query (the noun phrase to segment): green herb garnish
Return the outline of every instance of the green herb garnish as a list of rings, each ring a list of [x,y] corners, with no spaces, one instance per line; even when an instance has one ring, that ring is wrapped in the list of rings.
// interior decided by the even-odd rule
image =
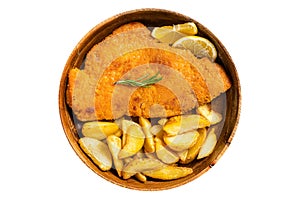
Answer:
[[[160,76],[159,77],[160,73],[158,72],[153,76],[149,77],[149,74],[147,74],[135,80],[128,79],[124,80],[122,80],[115,82],[115,84],[119,84],[131,86],[136,87],[149,87],[149,86],[158,82],[164,77]]]

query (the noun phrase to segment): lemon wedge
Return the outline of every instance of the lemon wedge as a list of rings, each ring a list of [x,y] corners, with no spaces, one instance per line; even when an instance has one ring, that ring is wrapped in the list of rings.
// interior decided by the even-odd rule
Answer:
[[[179,32],[174,30],[172,26],[164,26],[162,27],[156,27],[152,30],[151,35],[153,37],[157,39],[161,42],[165,43],[172,44],[176,41],[183,37],[187,36],[186,34],[182,33]]]
[[[177,48],[186,49],[190,50],[196,57],[200,58],[204,57],[208,57],[212,62],[214,62],[217,56],[217,51],[215,47],[208,39],[198,36],[185,36],[174,42],[172,46]]]
[[[196,35],[198,33],[198,29],[195,23],[191,22],[186,22],[188,23],[174,25],[173,28],[176,31],[180,32],[184,34],[191,35]]]
[[[183,37],[190,35],[194,35],[198,33],[198,29],[195,23],[191,22],[187,22],[187,23],[172,25],[174,26],[169,26],[155,27],[152,31],[151,35],[155,38],[164,43],[172,44],[176,41]]]

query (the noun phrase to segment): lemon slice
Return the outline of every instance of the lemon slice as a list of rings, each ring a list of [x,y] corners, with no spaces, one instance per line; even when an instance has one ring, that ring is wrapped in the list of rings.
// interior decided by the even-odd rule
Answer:
[[[191,22],[186,22],[188,23],[174,25],[173,28],[174,30],[182,33],[188,35],[196,35],[198,33],[198,29],[195,23]]]
[[[196,57],[200,58],[204,57],[208,57],[212,62],[215,61],[215,60],[217,56],[217,51],[215,47],[208,39],[198,36],[185,36],[176,41],[172,46],[178,48],[187,49],[191,51]]]
[[[165,26],[161,27],[155,27],[152,31],[151,36],[157,39],[161,42],[165,43],[172,44],[176,41],[183,37],[187,36],[187,35],[174,30],[172,26]]]
[[[151,34],[152,36],[153,37],[157,39],[161,42],[165,43],[172,44],[179,39],[188,35],[194,35],[198,33],[198,30],[196,25],[192,22],[186,22],[188,23],[173,25],[174,26],[169,26],[155,27],[152,32]]]

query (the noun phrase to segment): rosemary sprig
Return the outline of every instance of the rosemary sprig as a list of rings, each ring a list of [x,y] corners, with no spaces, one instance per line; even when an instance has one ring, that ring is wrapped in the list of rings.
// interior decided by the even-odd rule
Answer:
[[[128,79],[124,80],[122,80],[115,82],[115,84],[119,84],[131,86],[136,87],[149,87],[149,86],[158,82],[162,80],[163,77],[158,75],[160,75],[160,73],[158,71],[157,73],[149,78],[149,74],[147,74],[135,80]]]

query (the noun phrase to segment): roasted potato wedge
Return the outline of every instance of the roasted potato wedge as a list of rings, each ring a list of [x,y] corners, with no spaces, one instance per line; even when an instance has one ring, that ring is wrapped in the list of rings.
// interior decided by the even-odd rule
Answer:
[[[187,150],[183,150],[183,151],[176,152],[179,157],[180,162],[184,162],[187,158],[188,152],[188,148]]]
[[[120,128],[118,131],[114,133],[115,136],[120,137],[122,136],[123,132]]]
[[[141,126],[137,123],[133,121],[124,119],[125,118],[120,118],[118,121],[119,125],[120,124],[122,125],[120,126],[123,133],[122,136],[122,147],[124,147],[127,140],[126,139],[127,134],[127,130],[129,126],[134,125],[139,127]]]
[[[163,126],[161,125],[153,125],[150,129],[150,133],[155,136],[162,133],[163,132],[165,132],[163,130]]]
[[[197,159],[199,159],[209,156],[213,151],[216,145],[217,141],[217,137],[215,133],[215,129],[214,128],[210,130],[198,154]]]
[[[191,131],[173,136],[169,136],[165,135],[164,136],[163,138],[165,143],[166,143],[169,148],[175,151],[183,151],[188,149],[194,145],[197,141],[197,139],[199,135],[198,131],[194,130],[192,131]]]
[[[211,111],[211,105],[209,104],[206,104],[199,106],[196,111],[197,111],[197,113],[205,117],[209,116]]]
[[[141,173],[136,173],[135,176],[138,180],[144,183],[147,181],[147,177],[143,174]]]
[[[117,124],[120,129],[122,129],[122,122],[124,119],[124,117],[120,117],[122,118],[115,119],[114,122],[116,124]]]
[[[126,179],[127,179],[136,174],[142,172],[156,169],[161,168],[166,164],[164,164],[158,160],[153,158],[135,158],[126,165],[123,169],[123,178]]]
[[[150,121],[142,117],[140,117],[139,120],[139,122],[145,135],[145,139],[144,146],[145,151],[151,153],[155,152],[155,147],[153,135],[150,132],[151,125]]]
[[[152,128],[151,127],[151,122],[147,119],[143,117],[139,117],[139,123],[142,128],[144,127],[148,129]]]
[[[191,115],[187,115],[177,116],[171,117],[165,125],[164,125],[163,129],[167,134],[168,136],[172,136],[186,132],[193,130],[210,126],[210,121],[204,117],[200,115],[193,114]]]
[[[156,137],[155,140],[156,156],[163,162],[167,164],[171,164],[175,163],[179,160],[179,156],[175,153],[168,149],[165,145],[162,140]]]
[[[127,133],[127,131],[128,127],[132,125],[139,126],[140,128],[140,125],[139,124],[135,122],[130,120],[122,119],[121,122],[121,128],[123,132],[123,133]]]
[[[119,176],[121,177],[122,175],[123,161],[118,158],[119,153],[121,149],[121,139],[118,137],[114,135],[111,135],[107,137],[107,143],[113,159],[113,163],[116,170]]]
[[[159,139],[163,140],[163,138],[166,134],[165,131],[162,131],[158,133],[155,137],[155,138],[159,138]]]
[[[187,164],[193,161],[197,156],[200,150],[200,149],[204,142],[206,138],[207,134],[207,132],[205,128],[203,128],[198,130],[199,135],[197,139],[197,142],[190,148],[187,151],[186,159],[185,160],[183,159],[180,160],[180,163],[185,164]]]
[[[84,137],[79,139],[79,144],[82,149],[92,160],[96,165],[98,165],[101,170],[106,171],[110,170],[112,166],[112,157],[109,149],[107,145],[101,141],[100,141],[96,139],[87,137]]]
[[[165,165],[162,167],[151,170],[149,170],[142,172],[145,175],[156,179],[165,180],[171,180],[181,178],[186,176],[192,173],[193,171],[193,169],[192,168],[184,167],[180,167],[169,165]]]
[[[213,125],[217,124],[222,121],[222,115],[219,113],[217,111],[216,113],[213,109],[208,117],[207,115],[207,119],[210,121],[211,125]]]
[[[82,134],[86,137],[94,138],[100,140],[102,140],[106,138],[106,137],[115,133],[119,130],[119,128],[117,124],[112,122],[92,121],[94,122],[87,122],[83,124],[82,130]]]
[[[119,159],[123,159],[134,155],[141,150],[144,144],[144,139],[145,137],[143,132],[140,126],[132,125],[131,125],[127,128],[126,135],[126,140],[125,144],[119,153]]]
[[[161,118],[158,122],[159,125],[164,126],[168,120],[167,118]]]
[[[208,119],[211,125],[214,125],[222,121],[222,115],[220,113],[216,112],[210,108],[206,103],[205,105],[201,106],[198,107],[197,110],[198,113],[203,116],[207,119]]]

